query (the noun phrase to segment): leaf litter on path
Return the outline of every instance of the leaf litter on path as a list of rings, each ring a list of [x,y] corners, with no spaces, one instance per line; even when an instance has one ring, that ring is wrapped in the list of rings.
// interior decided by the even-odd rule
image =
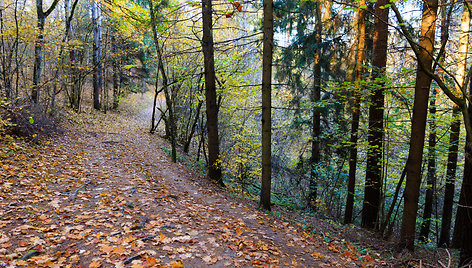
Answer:
[[[26,144],[16,149],[15,153],[1,159],[0,176],[1,182],[0,209],[0,266],[68,267],[205,267],[209,266],[244,267],[351,267],[375,265],[375,259],[362,259],[355,250],[341,249],[341,245],[327,244],[308,235],[298,228],[228,197],[225,192],[181,165],[172,163],[160,148],[166,146],[165,142],[147,133],[142,121],[117,114],[86,113],[79,115],[84,125],[68,125],[64,134],[53,137],[39,145]]]

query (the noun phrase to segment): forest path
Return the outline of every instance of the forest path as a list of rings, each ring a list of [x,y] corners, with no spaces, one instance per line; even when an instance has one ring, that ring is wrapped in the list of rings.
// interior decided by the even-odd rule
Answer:
[[[44,144],[30,149],[17,149],[15,154],[2,159],[2,174],[3,189],[1,202],[0,265],[6,266],[81,267],[214,267],[277,267],[352,267],[373,265],[376,261],[368,255],[360,256],[354,247],[348,243],[323,241],[312,237],[296,226],[267,214],[228,196],[225,190],[219,188],[180,164],[173,164],[161,148],[168,146],[166,142],[154,135],[148,134],[149,120],[149,100],[139,96],[133,101],[145,104],[141,110],[133,115],[113,113],[105,115],[93,112],[70,116],[75,123],[66,127],[65,133],[57,136]]]

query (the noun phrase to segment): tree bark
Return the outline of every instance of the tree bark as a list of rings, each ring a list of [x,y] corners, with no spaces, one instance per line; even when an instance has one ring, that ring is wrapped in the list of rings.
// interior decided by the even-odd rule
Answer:
[[[352,222],[352,217],[354,202],[355,185],[356,181],[357,155],[358,151],[357,150],[358,132],[360,116],[360,92],[361,88],[360,81],[362,80],[364,72],[365,49],[366,33],[366,24],[365,20],[366,16],[366,8],[360,8],[357,15],[357,21],[356,23],[358,31],[358,37],[355,78],[355,86],[352,113],[351,132],[349,154],[350,152],[349,161],[349,169],[348,188],[346,206],[344,217],[344,223],[348,224]],[[358,3],[360,7],[366,5],[366,0],[362,0]]]
[[[173,162],[176,163],[176,124],[174,114],[174,104],[170,94],[168,86],[169,86],[167,74],[165,70],[163,58],[158,36],[157,29],[155,14],[155,9],[152,0],[149,1],[150,9],[150,15],[153,34],[154,41],[158,58],[158,69],[160,70],[162,77],[162,89],[165,95],[167,109],[169,112],[169,116],[167,120],[164,119],[166,126],[166,135],[170,138],[171,144],[171,157]]]
[[[472,264],[472,191],[472,141],[468,136],[466,139],[465,154],[465,158],[463,179],[455,224],[452,246],[460,249],[460,256],[459,267]],[[469,105],[469,113],[472,114],[472,107]]]
[[[119,103],[119,60],[117,56],[117,51],[116,46],[117,48],[115,33],[113,33],[112,36],[111,41],[112,51],[114,58],[113,62],[112,63],[112,69],[113,91],[113,109],[117,110]],[[158,83],[158,73],[157,71],[156,78],[156,89],[157,91]],[[154,99],[153,119],[154,121],[155,111],[155,101]]]
[[[44,34],[45,20],[52,12],[55,8],[59,0],[54,0],[49,9],[46,11],[43,10],[43,0],[36,0],[37,25],[37,28],[39,32],[35,42],[34,56],[33,77],[32,83],[33,81],[32,93],[31,97],[34,104],[39,103],[39,97],[41,78],[42,66],[43,56]]]
[[[453,122],[451,123],[447,161],[446,174],[446,179],[442,217],[441,228],[438,246],[445,247],[450,247],[451,226],[453,210],[453,206],[455,191],[455,184],[457,168],[458,153],[459,147],[458,147],[460,135],[460,131],[461,119],[459,114],[460,112],[458,105],[453,105],[452,118]]]
[[[429,113],[431,117],[430,122],[430,132],[428,140],[428,156],[427,179],[427,187],[425,195],[425,204],[422,218],[423,220],[419,237],[420,242],[427,242],[430,230],[431,221],[431,217],[433,210],[433,203],[435,199],[436,185],[436,140],[437,136],[436,131],[436,107],[437,89],[433,88],[431,95]]]
[[[464,171],[460,195],[456,218],[453,235],[452,246],[460,249],[460,257],[459,266],[469,265],[472,264],[472,181],[472,140],[469,135],[467,135],[465,147],[465,156]],[[463,70],[465,77],[465,69],[467,58],[468,36],[470,29],[470,11],[472,6],[470,0],[464,2],[463,15],[461,25],[461,34],[459,42],[459,59],[457,75],[461,75]],[[472,120],[472,105],[469,104],[467,108],[468,112],[469,120]],[[469,86],[468,98],[472,97],[472,81],[471,79]],[[458,83],[457,88],[464,87],[460,82],[464,83],[464,79],[462,80],[457,80]]]
[[[429,91],[432,78],[426,72],[432,72],[432,65],[437,14],[438,4],[438,0],[425,0],[423,3],[423,8],[421,28],[419,55],[417,60],[419,66],[417,70],[413,110],[412,124],[409,154],[407,166],[407,177],[404,195],[405,199],[404,204],[404,208],[402,220],[399,247],[414,250],[415,232],[421,176],[421,168],[424,144],[425,133],[428,105]],[[422,69],[427,67],[427,70]]]
[[[312,147],[310,163],[311,170],[310,175],[310,185],[309,204],[312,209],[316,209],[316,205],[318,188],[318,173],[320,158],[320,109],[318,106],[321,96],[321,43],[322,27],[321,14],[322,4],[319,2],[315,2],[315,11],[314,9],[315,17],[315,30],[314,34],[315,38],[314,65],[313,70],[314,81],[311,99],[313,104],[312,113],[312,135],[311,139]]]
[[[75,47],[69,46],[69,52],[68,67],[67,69],[68,73],[68,77],[64,86],[66,87],[70,86],[69,101],[71,107],[74,111],[79,112],[80,108],[81,94],[79,78],[76,60],[76,52]],[[71,6],[70,0],[65,0],[65,23],[66,21],[65,30],[66,32],[64,40],[66,42],[72,41],[74,37],[74,33],[72,25],[72,20],[75,9],[78,3],[78,0],[75,0]]]
[[[92,4],[93,33],[94,37],[93,48],[93,62],[94,66],[93,79],[93,105],[94,109],[100,110],[101,108],[102,89],[103,85],[102,78],[102,37],[101,20],[101,16],[100,3],[96,0],[94,0]]]
[[[272,173],[271,152],[271,95],[272,69],[273,41],[273,0],[263,0],[263,12],[264,16],[263,21],[263,29],[264,33],[263,42],[263,62],[262,85],[262,173],[261,186],[260,205],[264,210],[271,210],[271,177]]]
[[[449,142],[448,157],[446,176],[446,182],[442,218],[441,231],[438,246],[450,246],[450,234],[453,206],[453,202],[455,190],[455,181],[457,166],[458,152],[458,148],[460,133],[461,120],[459,114],[460,108],[454,103],[452,115],[453,121],[451,124],[450,138]],[[467,7],[467,1],[464,4],[461,22],[461,32],[459,37],[458,62],[457,66],[456,79],[458,83],[455,88],[457,93],[461,94],[460,92],[464,82],[466,73],[466,66],[468,47],[470,24],[471,17]]]
[[[208,139],[208,176],[220,185],[224,186],[222,175],[219,147],[218,118],[217,95],[216,90],[213,41],[212,28],[212,0],[202,0],[202,13],[203,29],[202,46],[204,57],[205,87],[207,123]]]
[[[383,128],[384,96],[384,82],[382,82],[385,71],[387,56],[388,24],[387,26],[389,9],[384,6],[390,2],[387,0],[378,0],[375,5],[375,14],[373,48],[373,58],[372,63],[373,67],[372,78],[374,82],[374,89],[369,110],[368,149],[365,188],[362,215],[362,227],[374,229],[378,223],[378,216],[381,196],[382,172]]]

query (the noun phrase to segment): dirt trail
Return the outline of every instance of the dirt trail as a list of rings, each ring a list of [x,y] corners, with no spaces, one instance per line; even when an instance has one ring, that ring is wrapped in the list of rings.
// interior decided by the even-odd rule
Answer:
[[[348,244],[326,243],[310,236],[295,226],[260,211],[240,200],[229,198],[225,190],[219,188],[180,164],[172,163],[162,149],[168,145],[156,136],[147,133],[149,109],[128,118],[118,114],[92,114],[77,125],[69,127],[64,134],[52,139],[49,144],[28,153],[24,166],[19,167],[17,159],[3,159],[3,170],[10,175],[2,177],[3,186],[8,185],[8,191],[3,187],[1,220],[0,255],[0,265],[6,266],[83,267],[192,267],[253,267],[354,267],[364,265],[373,265],[374,261],[371,257],[356,257],[355,250]]]

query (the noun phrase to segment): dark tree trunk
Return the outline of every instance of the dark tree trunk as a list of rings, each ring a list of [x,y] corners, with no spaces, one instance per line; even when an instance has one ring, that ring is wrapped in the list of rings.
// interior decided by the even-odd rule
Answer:
[[[153,34],[154,41],[158,58],[158,69],[160,70],[162,77],[162,88],[164,92],[166,101],[167,109],[169,115],[167,119],[164,119],[166,126],[166,135],[171,141],[171,156],[174,163],[176,162],[176,124],[174,116],[174,105],[173,100],[169,91],[169,87],[167,73],[166,73],[164,65],[162,52],[159,43],[159,39],[157,33],[157,28],[155,15],[155,11],[153,5],[152,0],[149,1],[150,7],[150,15]]]
[[[395,208],[400,191],[402,187],[403,182],[406,176],[406,164],[403,170],[399,180],[396,187],[392,201],[385,217],[384,221],[381,225],[379,231],[385,238],[389,236],[388,231],[386,234],[385,231],[390,222],[391,218],[392,215]],[[397,210],[398,212],[398,207]]]
[[[102,44],[101,15],[100,4],[98,1],[94,0],[92,6],[93,32],[94,36],[93,49],[93,62],[94,66],[93,79],[93,105],[94,109],[100,110],[101,108],[102,89],[103,85],[102,78]]]
[[[221,161],[219,157],[219,145],[218,122],[218,111],[217,102],[216,83],[214,61],[214,54],[212,30],[212,0],[202,0],[202,11],[203,29],[202,46],[204,57],[205,86],[206,104],[208,140],[208,176],[220,185],[224,186],[222,178]]]
[[[464,174],[458,207],[454,229],[453,242],[453,246],[460,249],[460,258],[459,265],[460,267],[472,264],[472,141],[468,136],[466,140],[465,153]],[[469,114],[472,115],[472,107],[468,106]]]
[[[454,228],[452,246],[460,249],[460,257],[459,266],[472,265],[472,144],[471,133],[467,133],[464,156],[465,155],[464,171],[460,195]],[[468,37],[470,29],[470,15],[471,1],[465,1],[462,21],[461,26],[461,34],[459,42],[459,60],[458,75],[462,75],[459,73],[464,67],[464,76],[467,57]],[[468,112],[466,119],[472,120],[472,106],[469,102],[466,112]],[[468,90],[468,98],[472,98],[472,81],[471,79]],[[459,83],[462,81],[458,80]],[[459,86],[464,86],[459,84]]]
[[[271,177],[272,173],[271,152],[271,95],[272,69],[273,41],[273,0],[263,0],[263,29],[264,33],[263,46],[263,61],[262,84],[262,174],[261,185],[260,206],[266,210],[271,210]]]
[[[43,11],[43,0],[36,0],[37,23],[37,27],[39,31],[39,33],[35,42],[34,58],[33,75],[33,81],[32,95],[31,95],[33,103],[39,103],[39,92],[41,80],[42,65],[43,57],[44,33],[45,20],[52,12],[55,8],[59,0],[54,0],[50,7],[47,11]]]
[[[447,167],[444,199],[442,220],[441,231],[439,241],[439,246],[450,246],[450,233],[453,209],[453,204],[455,189],[455,183],[458,155],[458,148],[460,133],[461,120],[459,115],[460,109],[457,105],[453,105],[453,120],[451,126]],[[466,73],[466,64],[468,48],[470,22],[471,18],[465,1],[464,5],[461,23],[461,33],[459,39],[459,50],[458,67],[456,75],[456,79],[460,85],[456,85],[456,91],[460,91],[460,88],[464,82]]]
[[[5,92],[5,96],[7,100],[13,100],[16,96],[13,91],[12,82],[14,74],[12,66],[14,57],[18,62],[19,36],[20,38],[18,26],[17,11],[18,0],[15,1],[14,14],[15,19],[16,23],[15,32],[15,39],[10,47],[5,40],[6,35],[5,30],[4,16],[5,4],[3,0],[0,0],[0,38],[1,42],[0,44],[1,64],[0,75],[3,79],[3,91]],[[16,72],[18,74],[18,63],[17,61]],[[0,84],[0,92],[2,89],[2,84]]]
[[[312,136],[311,138],[312,146],[310,166],[311,170],[310,175],[310,185],[309,204],[312,209],[316,209],[316,204],[318,188],[318,167],[320,160],[320,108],[316,106],[320,100],[321,96],[321,39],[322,29],[321,12],[322,6],[320,2],[315,2],[315,30],[314,34],[315,38],[314,64],[313,71],[314,81],[311,99],[314,106],[312,110]]]
[[[156,73],[155,89],[153,101],[153,107],[151,119],[151,124],[150,133],[153,134],[159,123],[156,124],[155,121],[156,116],[157,102],[158,96],[160,92],[159,87],[159,74],[160,70],[159,67]],[[162,114],[161,117],[162,119]],[[152,10],[151,11],[152,13]]]
[[[113,33],[112,36],[111,40],[112,52],[113,53],[115,58],[114,59],[112,63],[112,69],[113,91],[113,103],[112,108],[116,110],[118,108],[119,102],[119,59],[117,56],[116,43],[116,39],[114,35],[116,33]],[[158,83],[158,73],[157,71],[156,82],[156,89],[157,91]],[[153,118],[154,116],[155,109],[153,111]],[[155,104],[154,103],[154,108],[155,108]]]
[[[432,56],[434,48],[435,31],[436,25],[438,2],[437,0],[427,0],[423,2],[423,9],[419,47],[418,62],[422,63],[417,70],[413,110],[412,124],[409,154],[407,166],[407,177],[404,195],[405,200],[402,221],[400,237],[400,246],[414,251],[415,232],[418,203],[421,180],[421,168],[424,144],[425,133],[431,77],[427,75],[426,71],[431,71],[432,65]],[[428,69],[429,70],[424,71],[421,66]]]
[[[35,42],[34,57],[33,76],[33,80],[32,95],[31,95],[33,103],[39,103],[39,91],[41,80],[42,65],[43,57],[44,29],[46,16],[45,15],[42,7],[44,2],[41,0],[36,0],[37,22],[37,26],[39,33]]]
[[[190,146],[192,138],[193,138],[198,121],[200,114],[201,108],[203,104],[203,101],[199,101],[198,105],[197,106],[196,112],[193,123],[192,124],[187,139],[184,144],[183,149],[184,153],[188,153],[189,151]]]
[[[431,217],[433,210],[433,203],[435,198],[436,188],[436,121],[436,106],[437,90],[435,87],[432,91],[431,96],[429,112],[431,117],[430,122],[430,131],[428,143],[428,156],[427,179],[427,187],[425,195],[425,204],[422,218],[423,220],[419,237],[420,242],[427,242],[430,230],[431,221]]]
[[[458,153],[459,148],[458,148],[460,133],[460,129],[461,121],[459,113],[460,111],[458,106],[454,105],[452,114],[453,122],[451,123],[448,153],[447,163],[446,178],[442,218],[441,229],[438,246],[445,247],[450,247],[450,235],[451,225],[453,210],[453,205],[455,190],[455,184],[457,167]]]
[[[362,215],[362,227],[375,229],[378,222],[378,216],[381,196],[382,172],[383,128],[384,96],[384,82],[374,83],[374,88],[369,109],[368,151],[367,160],[365,188]],[[372,63],[373,67],[372,82],[383,76],[385,71],[387,56],[388,26],[387,24],[389,8],[383,7],[390,2],[387,0],[378,0],[375,5],[374,39],[373,42],[373,58]]]
[[[79,77],[77,65],[76,60],[76,52],[75,47],[69,47],[69,56],[68,63],[69,67],[67,68],[68,76],[69,76],[67,82],[64,86],[67,89],[70,85],[70,93],[68,94],[69,98],[69,103],[71,107],[74,111],[79,112],[80,108],[81,94]],[[75,9],[78,3],[78,0],[75,0],[71,7],[70,0],[66,0],[65,3],[66,24],[65,29],[66,33],[64,41],[72,41],[74,37],[74,33],[72,25],[72,20]]]
[[[357,47],[356,70],[355,79],[356,81],[355,86],[352,113],[351,132],[349,154],[350,152],[349,161],[349,168],[348,189],[346,207],[344,217],[344,223],[348,224],[352,222],[352,218],[354,202],[354,198],[356,178],[357,158],[357,150],[358,132],[360,116],[360,89],[361,91],[360,81],[363,77],[364,69],[366,31],[366,24],[365,20],[366,16],[366,8],[360,8],[357,15],[358,41]],[[366,3],[365,0],[361,0],[358,5],[363,7]]]

